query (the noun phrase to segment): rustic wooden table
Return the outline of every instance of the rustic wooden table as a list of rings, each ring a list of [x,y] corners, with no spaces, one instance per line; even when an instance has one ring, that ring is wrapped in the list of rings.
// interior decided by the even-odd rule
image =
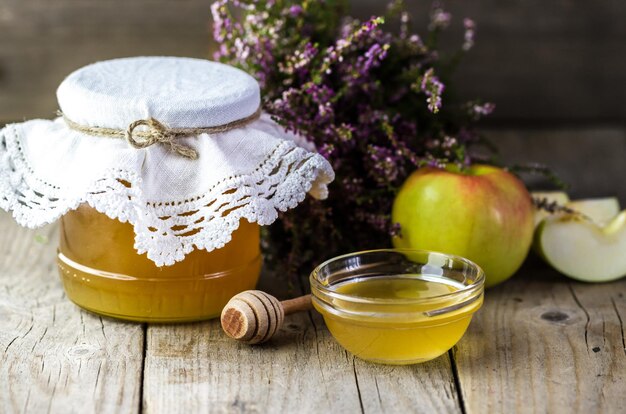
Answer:
[[[226,339],[216,321],[179,325],[159,325],[126,323],[86,313],[66,299],[54,262],[57,229],[54,225],[35,231],[19,228],[5,212],[0,214],[0,391],[0,412],[109,413],[147,412],[151,413],[240,412],[244,413],[363,412],[456,412],[465,413],[560,412],[601,413],[622,412],[626,409],[626,279],[614,283],[593,285],[572,282],[533,259],[511,281],[487,292],[485,305],[472,322],[469,331],[454,350],[430,363],[401,367],[373,365],[354,358],[333,341],[320,316],[313,312],[291,316],[275,339],[263,346],[249,347]],[[265,277],[261,288],[282,294],[282,285]]]

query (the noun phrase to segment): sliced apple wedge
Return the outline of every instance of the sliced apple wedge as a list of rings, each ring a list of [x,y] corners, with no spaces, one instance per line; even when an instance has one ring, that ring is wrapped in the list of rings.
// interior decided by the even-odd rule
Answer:
[[[572,201],[566,204],[566,207],[581,213],[589,218],[597,224],[602,227],[606,225],[620,213],[620,205],[618,199],[614,197],[607,197],[609,198],[586,199]]]
[[[569,197],[565,192],[552,191],[554,192],[532,192],[531,195],[533,198],[540,199],[545,199],[549,203],[555,202],[560,205],[564,205],[571,201]],[[535,228],[542,220],[550,215],[550,213],[544,210],[535,208],[534,216]]]
[[[626,275],[626,209],[613,218],[608,224],[602,227],[591,221],[572,215],[560,215],[546,218],[542,221],[537,229],[537,241],[540,252],[547,262],[560,272],[574,279],[587,282],[606,282],[618,279]]]

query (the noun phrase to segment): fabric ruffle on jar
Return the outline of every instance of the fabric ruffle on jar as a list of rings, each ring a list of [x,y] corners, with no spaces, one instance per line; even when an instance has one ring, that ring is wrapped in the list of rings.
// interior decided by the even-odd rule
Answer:
[[[260,226],[271,224],[281,212],[296,206],[308,193],[317,198],[325,198],[334,174],[329,163],[307,142],[287,132],[262,111],[258,82],[238,69],[206,60],[159,57],[141,57],[99,62],[71,73],[57,90],[60,115],[56,120],[36,120],[9,125],[0,131],[0,207],[11,212],[19,224],[34,228],[60,219],[57,264],[68,298],[83,308],[102,315],[140,322],[180,322],[215,318],[232,295],[254,288],[261,273]]]
[[[131,224],[134,230],[134,248],[159,267],[173,265],[195,250],[211,251],[226,246],[243,218],[250,223],[270,225],[280,212],[293,208],[309,194],[323,200],[334,175],[331,166],[310,143],[286,131],[260,110],[261,100],[258,82],[241,70],[215,62],[196,59],[160,57],[138,57],[99,62],[77,70],[63,81],[57,92],[61,115],[53,120],[35,120],[8,125],[0,131],[0,208],[11,211],[19,225],[38,227],[55,221],[68,212],[87,205],[112,219]]]

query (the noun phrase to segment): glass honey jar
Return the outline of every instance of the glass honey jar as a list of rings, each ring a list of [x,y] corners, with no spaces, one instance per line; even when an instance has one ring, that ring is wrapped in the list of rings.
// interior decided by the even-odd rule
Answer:
[[[9,125],[0,131],[0,167],[5,173],[0,180],[0,207],[11,211],[19,223],[33,228],[59,219],[60,233],[57,264],[68,298],[84,309],[101,315],[139,322],[180,322],[216,318],[232,295],[255,287],[261,272],[260,227],[274,222],[279,212],[295,207],[307,193],[322,199],[334,173],[326,160],[261,112],[260,86],[251,76],[235,68],[207,60],[163,57],[138,57],[99,62],[77,70],[65,79],[56,93],[61,111],[57,120],[36,120]]]
[[[232,235],[232,240],[223,248],[211,251],[197,250],[187,255],[183,261],[164,267],[158,267],[144,255],[138,255],[133,246],[135,234],[131,225],[114,220],[86,205],[82,205],[74,211],[69,212],[60,219],[60,241],[57,261],[60,275],[69,299],[81,307],[96,313],[123,319],[158,322],[169,322],[199,320],[218,316],[224,304],[235,294],[255,287],[260,274],[262,260],[260,250],[260,231],[258,225],[241,220],[239,227]]]

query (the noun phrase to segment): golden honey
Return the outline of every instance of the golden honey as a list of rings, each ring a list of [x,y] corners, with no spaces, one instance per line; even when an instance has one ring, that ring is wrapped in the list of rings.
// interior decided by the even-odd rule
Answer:
[[[459,341],[467,329],[473,315],[483,304],[484,274],[476,265],[462,258],[427,251],[391,249],[356,253],[332,259],[316,268],[310,277],[314,306],[321,313],[330,332],[340,345],[359,358],[374,362],[400,365],[424,362],[435,358],[445,353]]]
[[[260,250],[260,231],[258,225],[241,220],[239,228],[232,233],[232,240],[223,248],[209,252],[202,250],[195,250],[186,256],[184,260],[171,266],[158,267],[144,255],[139,255],[134,248],[134,231],[132,225],[114,220],[86,205],[81,205],[78,209],[67,213],[61,220],[61,232],[58,256],[59,271],[69,299],[81,307],[98,314],[135,321],[166,322],[177,322],[207,319],[219,316],[223,307],[232,296],[242,291],[254,288],[259,277],[262,261]]]
[[[428,312],[456,304],[455,299],[449,299],[432,306],[425,304],[399,304],[394,307],[393,311],[381,318],[376,318],[377,308],[366,303],[343,302],[338,304],[345,313],[339,316],[320,307],[318,309],[324,317],[327,326],[335,339],[345,348],[358,357],[366,360],[400,364],[422,362],[438,357],[449,350],[461,339],[471,320],[472,315],[480,306],[482,301],[475,301],[470,305],[459,310],[441,315],[428,316]],[[352,280],[335,287],[335,292],[362,298],[394,300],[430,298],[455,292],[459,287],[437,281],[431,281],[419,277],[394,276],[359,280]],[[356,311],[358,315],[348,315]]]

